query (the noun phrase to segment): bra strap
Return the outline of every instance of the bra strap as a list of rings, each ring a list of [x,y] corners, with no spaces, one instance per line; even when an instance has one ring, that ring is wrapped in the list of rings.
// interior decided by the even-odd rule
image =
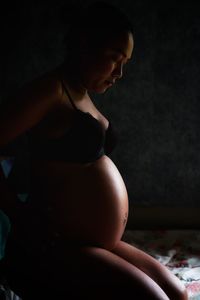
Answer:
[[[79,110],[78,109],[73,101],[71,96],[64,83],[63,80],[61,81],[63,86],[64,90],[66,93],[69,99],[71,104],[75,110]]]

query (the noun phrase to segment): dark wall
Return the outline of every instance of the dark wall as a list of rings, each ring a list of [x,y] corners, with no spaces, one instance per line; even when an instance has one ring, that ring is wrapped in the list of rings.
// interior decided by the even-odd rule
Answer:
[[[200,55],[200,27],[199,10],[195,1],[187,2],[168,2],[156,4],[151,1],[133,0],[125,1],[107,1],[119,5],[128,15],[133,22],[135,33],[135,47],[132,61],[125,72],[123,79],[103,95],[94,95],[94,103],[112,120],[119,132],[120,142],[112,157],[119,168],[128,188],[130,203],[138,204],[146,206],[158,205],[169,206],[200,206],[200,158],[199,85],[200,73],[199,69]],[[60,16],[66,1],[58,0],[54,3],[28,3],[5,8],[1,19],[3,31],[1,42],[1,99],[6,99],[7,95],[11,93],[27,81],[52,68],[62,62],[64,54],[63,37],[66,29]],[[73,1],[73,3],[81,3],[81,1]]]

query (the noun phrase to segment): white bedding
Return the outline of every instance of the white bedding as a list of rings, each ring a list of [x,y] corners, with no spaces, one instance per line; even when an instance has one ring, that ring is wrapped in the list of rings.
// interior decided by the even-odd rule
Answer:
[[[200,300],[200,230],[126,230],[123,239],[129,243],[139,247],[154,257],[169,268],[184,284],[188,290],[189,300]]]

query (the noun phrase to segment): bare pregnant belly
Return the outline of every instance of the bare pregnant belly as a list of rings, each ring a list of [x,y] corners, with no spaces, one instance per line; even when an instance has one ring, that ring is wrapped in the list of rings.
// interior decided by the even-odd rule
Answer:
[[[63,162],[49,162],[42,164],[35,169],[35,183],[42,192],[43,197],[50,207],[50,219],[53,227],[65,238],[69,240],[82,242],[85,244],[100,246],[110,249],[121,239],[124,231],[128,215],[128,197],[126,188],[123,180],[118,170],[115,165],[107,156],[104,156],[93,163],[85,165],[75,164],[71,164]]]

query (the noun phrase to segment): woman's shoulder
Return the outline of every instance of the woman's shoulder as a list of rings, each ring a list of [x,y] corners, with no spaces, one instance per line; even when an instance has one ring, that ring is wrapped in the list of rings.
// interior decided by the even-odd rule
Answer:
[[[54,112],[56,112],[59,107],[60,110],[62,99],[62,87],[58,77],[49,72],[30,81],[25,84],[16,91],[10,98],[2,104],[0,112],[0,146],[4,146],[26,131],[34,127],[38,124],[42,122],[45,118]]]
[[[19,94],[23,95],[43,95],[43,97],[49,96],[48,97],[53,99],[58,100],[62,97],[63,91],[61,81],[55,69],[51,71],[47,72],[40,75],[26,82],[23,86],[19,88],[16,94],[19,95]]]

